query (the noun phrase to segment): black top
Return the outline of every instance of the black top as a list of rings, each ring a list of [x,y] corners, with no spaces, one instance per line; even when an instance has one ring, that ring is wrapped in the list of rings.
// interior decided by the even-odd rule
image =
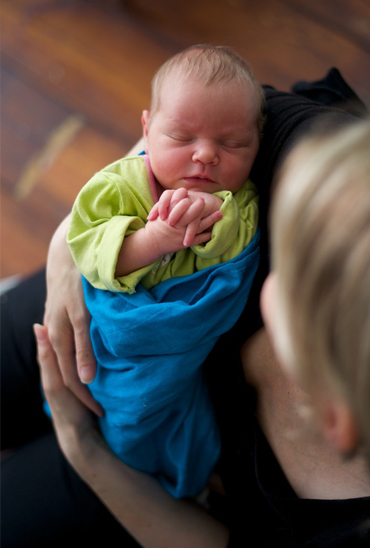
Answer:
[[[223,443],[223,450],[219,469],[225,486],[228,521],[231,531],[230,548],[249,546],[256,548],[314,548],[370,546],[370,498],[331,501],[299,499],[289,485],[255,419],[255,393],[245,382],[239,356],[242,343],[262,325],[259,309],[260,290],[269,269],[268,224],[268,210],[273,175],[288,151],[297,141],[301,134],[306,134],[311,124],[330,112],[338,124],[344,124],[366,111],[365,107],[344,81],[336,69],[332,69],[324,79],[313,84],[299,83],[294,88],[295,94],[279,92],[270,87],[265,87],[267,102],[267,121],[261,146],[251,176],[258,188],[260,197],[261,239],[261,262],[246,309],[235,327],[220,339],[206,362],[206,372],[210,371],[209,384],[219,421]]]

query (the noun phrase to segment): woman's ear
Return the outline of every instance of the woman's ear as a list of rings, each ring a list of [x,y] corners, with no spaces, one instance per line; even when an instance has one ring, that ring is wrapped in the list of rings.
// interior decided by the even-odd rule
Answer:
[[[264,282],[261,293],[260,302],[260,306],[264,322],[270,337],[272,336],[273,326],[273,310],[275,303],[276,295],[276,291],[277,277],[276,272],[271,271]]]
[[[148,110],[144,110],[142,114],[141,120],[143,129],[143,134],[145,149],[145,151],[148,155],[148,133],[149,129],[150,113]]]
[[[358,431],[354,417],[347,403],[340,400],[329,400],[324,405],[322,420],[323,422],[323,431],[324,435],[337,450],[344,455],[353,453],[357,446],[358,442]]]

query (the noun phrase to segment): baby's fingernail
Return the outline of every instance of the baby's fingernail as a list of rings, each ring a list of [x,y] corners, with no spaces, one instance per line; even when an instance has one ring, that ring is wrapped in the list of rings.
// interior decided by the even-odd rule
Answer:
[[[85,384],[91,383],[93,381],[94,377],[94,368],[91,366],[83,366],[80,370],[79,372],[80,380]]]

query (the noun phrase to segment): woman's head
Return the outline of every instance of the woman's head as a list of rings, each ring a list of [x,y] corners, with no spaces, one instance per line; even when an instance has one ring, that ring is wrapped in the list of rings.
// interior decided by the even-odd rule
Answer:
[[[288,158],[280,173],[272,214],[271,226],[274,278],[274,300],[271,313],[271,329],[276,349],[281,360],[306,390],[319,401],[330,398],[341,402],[350,409],[358,430],[358,438],[370,458],[370,121],[360,121],[338,131],[312,136],[299,145]]]

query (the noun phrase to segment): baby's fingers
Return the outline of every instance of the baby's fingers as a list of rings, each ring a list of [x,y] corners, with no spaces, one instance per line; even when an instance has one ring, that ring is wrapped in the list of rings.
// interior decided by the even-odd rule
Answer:
[[[184,198],[176,204],[171,211],[168,217],[168,224],[173,227],[177,225],[184,215],[189,209],[192,205],[192,201],[188,198]],[[181,226],[184,226],[184,223],[181,223]]]
[[[199,230],[199,226],[200,222],[199,217],[193,221],[187,226],[183,242],[184,247],[190,247],[188,246],[194,245],[194,238],[197,234]]]
[[[180,187],[174,191],[171,191],[172,193],[170,205],[170,210],[172,210],[176,205],[178,203],[183,199],[188,197],[188,191],[184,187]]]
[[[166,220],[168,218],[169,214],[179,202],[188,196],[188,191],[184,188],[180,188],[175,190],[165,190],[162,194],[159,200],[152,209],[148,216],[148,220],[152,221],[158,217],[162,220]]]
[[[210,241],[212,236],[212,232],[210,231],[205,231],[207,232],[200,233],[195,235],[192,242],[191,243],[192,246],[198,245]]]
[[[223,213],[220,211],[216,211],[205,217],[200,221],[198,233],[201,233],[212,227],[213,225],[223,217]]]
[[[157,219],[159,215],[158,206],[159,206],[159,202],[157,202],[152,208],[149,213],[147,217],[148,221],[153,221]]]
[[[174,216],[171,220],[171,226],[185,227],[197,219],[197,223],[199,224],[204,208],[204,198],[199,198],[191,204],[191,200],[186,198],[179,203],[174,209]],[[173,218],[177,218],[177,220],[174,225],[172,224]]]
[[[159,217],[159,218],[163,220],[167,219],[170,205],[172,197],[176,191],[174,190],[165,190],[162,194],[159,200],[153,207],[149,213],[147,220],[152,221]]]
[[[197,245],[207,242],[211,239],[212,230],[208,230],[219,220],[221,219],[223,215],[221,211],[215,211],[206,217],[200,220],[196,219],[188,225],[183,242],[185,247]]]

